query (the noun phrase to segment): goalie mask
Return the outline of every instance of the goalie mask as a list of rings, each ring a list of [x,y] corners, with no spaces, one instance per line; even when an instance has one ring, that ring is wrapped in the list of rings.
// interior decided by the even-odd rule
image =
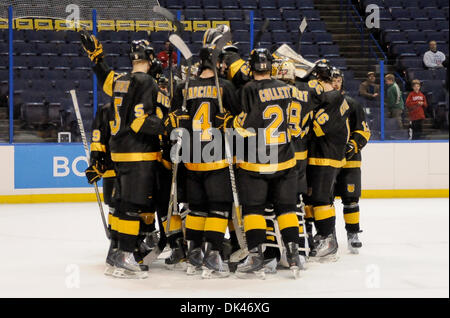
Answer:
[[[149,41],[145,40],[134,40],[131,44],[130,52],[129,54],[131,61],[140,60],[146,60],[150,62],[153,62],[155,54],[154,51],[153,47],[151,47]]]
[[[259,49],[255,49],[251,52],[250,59],[250,66],[252,71],[261,72],[267,72],[267,71],[271,72],[273,59],[272,55],[269,51],[268,49],[262,48],[257,48]]]
[[[289,83],[294,83],[295,79],[295,73],[296,69],[294,64],[293,62],[284,60],[286,61],[283,61],[278,65],[276,73],[275,78]]]

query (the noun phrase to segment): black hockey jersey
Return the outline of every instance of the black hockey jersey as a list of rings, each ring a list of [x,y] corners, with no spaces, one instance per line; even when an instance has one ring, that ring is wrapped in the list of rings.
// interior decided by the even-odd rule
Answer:
[[[361,159],[362,161],[361,151],[365,146],[369,140],[371,135],[370,130],[366,121],[365,113],[363,107],[358,101],[351,97],[345,94],[345,98],[350,107],[349,123],[350,129],[350,141],[354,141],[357,147],[355,155],[347,162],[344,168],[357,168],[361,167]]]
[[[347,101],[339,91],[330,91],[321,93],[321,104],[315,112],[312,122],[312,130],[308,153],[308,165],[329,166],[336,168],[340,168],[344,166],[346,162],[345,157],[345,148],[350,136],[349,117],[350,111],[350,107]]]
[[[162,119],[158,118],[156,112],[156,104],[159,90],[154,80],[150,75],[141,72],[131,73],[117,73],[110,69],[102,59],[94,68],[95,73],[96,73],[105,93],[112,97],[112,105],[108,118],[111,135],[109,142],[111,153],[111,157],[114,162],[133,162],[159,160],[161,156],[160,147],[160,142],[158,137],[163,131]]]
[[[100,152],[105,158],[105,167],[106,171],[102,176],[103,178],[114,177],[115,175],[113,164],[111,157],[110,149],[109,145],[110,131],[108,120],[108,113],[111,107],[110,103],[98,108],[92,127],[92,133],[91,142],[90,146],[91,156],[96,152]]]
[[[221,113],[219,105],[218,96],[214,77],[206,78],[197,77],[189,82],[187,97],[186,109],[190,116],[191,123],[190,130],[190,148],[189,161],[183,157],[184,163],[187,169],[193,171],[205,171],[222,169],[228,166],[228,162],[225,159],[226,157],[223,139],[222,140],[220,152],[214,148],[208,151],[208,159],[203,156],[203,151],[213,140],[215,133],[219,134],[222,139],[223,133],[220,129],[211,130],[216,128],[215,120],[216,116]],[[237,97],[235,93],[236,89],[230,81],[223,79],[219,79],[219,82],[224,110],[229,112],[234,115],[240,113],[241,109],[238,103]],[[171,111],[182,108],[185,84],[180,84],[176,89],[172,103]]]
[[[234,118],[233,123],[233,128],[243,137],[247,138],[247,148],[244,154],[244,158],[237,158],[239,167],[246,170],[262,173],[269,173],[283,170],[291,168],[296,165],[294,147],[291,141],[291,131],[289,127],[290,117],[290,107],[292,100],[292,87],[285,83],[274,79],[266,79],[258,81],[251,81],[243,87],[241,95],[242,113]],[[275,153],[277,157],[275,163],[269,158],[271,153]]]

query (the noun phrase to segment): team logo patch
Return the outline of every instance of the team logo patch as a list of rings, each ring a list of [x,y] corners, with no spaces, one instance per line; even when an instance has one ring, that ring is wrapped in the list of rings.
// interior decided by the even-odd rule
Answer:
[[[353,193],[355,190],[355,185],[353,184],[347,184],[347,190],[349,193]]]

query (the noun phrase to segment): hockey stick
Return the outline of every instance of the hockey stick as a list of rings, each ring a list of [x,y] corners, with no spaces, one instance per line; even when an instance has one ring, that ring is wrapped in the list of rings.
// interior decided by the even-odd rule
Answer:
[[[184,31],[184,25],[176,18],[174,14],[173,14],[168,10],[163,7],[159,6],[154,6],[152,11],[172,22],[173,25],[177,28],[176,33],[181,36],[181,35]]]
[[[90,162],[90,154],[89,147],[87,141],[83,123],[78,103],[75,90],[70,90],[70,92],[74,106],[75,111],[80,132],[86,156],[88,162]],[[107,238],[110,239],[110,233],[108,229],[101,200],[98,188],[97,182],[95,180],[94,184],[95,192],[100,211],[102,221]]]
[[[181,149],[182,138],[182,134],[179,130],[177,133],[177,142],[175,150],[176,158],[173,163],[172,168],[172,177],[170,195],[168,211],[167,216],[167,223],[166,227],[167,231],[167,237],[169,237],[171,220],[172,215],[179,214],[178,208],[177,191],[177,177],[179,162],[179,153]],[[182,109],[184,111],[186,111],[186,107],[187,101],[189,81],[191,73],[192,58],[193,56],[191,52],[180,36],[176,34],[169,35],[169,40],[182,54],[187,61],[188,65],[187,77],[185,84],[185,93],[183,98]],[[148,255],[143,258],[143,263],[148,266],[157,258],[162,251],[155,247]]]
[[[233,165],[233,154],[232,154],[227,136],[225,136],[225,146],[226,156],[228,163],[230,178],[231,185],[233,197],[233,204],[232,217],[233,223],[240,248],[244,251],[244,254],[248,254],[248,250],[247,245],[244,234],[242,230],[243,225],[242,222],[241,206],[240,205],[238,193],[236,185],[235,175]],[[231,41],[232,37],[230,32],[228,31],[219,39],[214,50],[212,54],[212,62],[214,74],[220,112],[224,114],[224,109],[223,102],[220,89],[220,86],[217,68],[216,66],[219,55],[226,44]],[[226,132],[227,135],[227,129]]]
[[[259,44],[263,35],[266,31],[270,23],[271,22],[267,19],[265,19],[260,29],[257,34],[256,33],[254,44],[254,48],[259,46]]]

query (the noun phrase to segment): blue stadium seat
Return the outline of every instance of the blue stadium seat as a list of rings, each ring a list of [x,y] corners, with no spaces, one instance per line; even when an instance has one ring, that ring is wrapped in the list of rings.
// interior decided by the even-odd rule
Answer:
[[[303,10],[302,12],[302,16],[307,18],[308,21],[321,20],[319,11],[315,10]]]
[[[422,44],[427,43],[427,38],[426,33],[422,32],[417,32],[413,31],[415,32],[407,32],[407,36],[410,42],[411,42],[414,44]]]
[[[259,8],[262,9],[275,9],[277,8],[277,4],[276,1],[270,0],[259,0]]]
[[[399,25],[398,21],[394,21],[385,20],[381,21],[380,25],[381,29],[386,32],[391,31],[389,32],[396,31],[400,31],[399,29]]]
[[[114,43],[129,43],[129,32],[125,31],[120,31],[116,32],[111,35],[111,42]]]
[[[242,11],[240,10],[224,10],[224,18],[225,20],[229,20],[231,21],[236,20],[240,21],[244,19],[243,18]]]
[[[80,44],[81,42],[80,38],[80,34],[78,32],[74,31],[66,31],[65,33],[66,37],[66,41],[69,43],[76,44]]]
[[[314,9],[314,1],[312,0],[296,0],[297,8],[301,10],[309,10]]]
[[[98,32],[97,36],[98,40],[103,44],[112,42],[111,41],[111,35],[113,31],[100,31],[102,32]]]
[[[18,42],[20,43],[13,43],[13,50],[17,55],[26,56],[35,55],[39,52],[36,48],[36,43]],[[7,43],[5,44],[6,52],[8,52],[9,48]]]
[[[26,69],[28,70],[17,70],[14,75],[21,79],[26,80],[36,80],[41,79],[41,71],[39,70],[30,70]],[[8,73],[6,73],[6,75],[5,79],[9,78],[8,77]],[[1,76],[0,78],[1,80]]]
[[[339,57],[340,55],[340,54],[338,46],[334,45],[320,45],[320,55],[326,57],[326,58],[335,57]]]
[[[224,19],[223,14],[223,10],[219,9],[208,9],[204,11],[205,17],[207,17],[208,20],[222,20]]]
[[[439,44],[444,44],[446,41],[445,37],[444,32],[440,31],[437,31],[433,32],[427,32],[426,34],[428,42],[429,41],[435,41]]]
[[[447,16],[444,10],[426,9],[424,9],[425,13],[426,12],[430,19],[437,20],[447,20],[447,24],[448,22],[448,9],[447,12]]]
[[[427,44],[414,44],[415,51],[417,56],[423,56],[425,52],[429,50],[429,45]]]
[[[318,46],[314,45],[310,45],[308,46],[303,46],[301,49],[301,55],[306,58],[311,57],[315,57],[319,56],[319,51]]]
[[[388,10],[380,8],[379,15],[380,13],[380,21],[387,20],[392,20],[392,18],[391,14]]]
[[[419,6],[419,0],[402,0],[403,6],[403,7],[408,8],[416,8],[416,10]]]
[[[233,41],[241,43],[250,43],[250,35],[248,31],[236,31],[234,32],[233,33]]]
[[[302,17],[299,11],[297,10],[284,10],[283,13],[283,19],[286,21],[297,21],[301,20]]]
[[[276,35],[273,35],[273,41],[278,44],[282,44],[285,43],[291,46],[292,46],[293,40],[291,34],[286,32],[284,33],[276,33]]]
[[[433,72],[428,70],[415,70],[413,71],[409,71],[409,78],[412,79],[418,79],[422,81],[426,81],[433,80],[434,78]]]
[[[408,44],[396,44],[391,46],[391,53],[395,55],[402,56],[416,56],[414,45]]]
[[[27,38],[27,42],[42,43],[48,42],[47,41],[44,31],[31,31],[26,33]]]
[[[415,20],[419,22],[420,21],[425,21],[429,19],[428,15],[426,11],[427,10],[410,9],[410,15],[411,19]]]
[[[277,9],[266,9],[268,10],[263,10],[263,14],[262,14],[265,19],[272,20],[277,20],[281,21],[282,19],[281,12]]]
[[[403,8],[403,5],[401,0],[384,0],[384,6],[392,9],[393,8]]]
[[[278,7],[281,9],[296,9],[296,1],[294,0],[278,0]]]
[[[49,70],[42,70],[41,72],[43,79],[43,81],[50,81],[61,80],[65,78],[65,72],[61,70],[53,70],[47,69]]]
[[[420,57],[401,57],[399,61],[400,66],[405,69],[422,69],[423,67],[423,59]]]
[[[308,29],[312,32],[326,32],[326,25],[324,21],[308,21]]]
[[[191,42],[194,43],[202,43],[203,39],[203,35],[205,35],[201,32],[193,32],[191,35]]]
[[[202,0],[204,10],[205,9],[220,9],[219,2],[215,0]],[[226,1],[234,1],[232,0],[224,0],[221,2]]]
[[[436,24],[436,30],[443,31],[448,31],[449,29],[449,23],[448,21],[440,20],[434,20]]]
[[[221,0],[221,7],[224,9],[239,9],[239,1],[237,0]],[[215,0],[207,0],[207,2],[211,1],[216,3],[219,1]]]
[[[91,63],[89,59],[85,57],[72,57],[71,60],[71,67],[75,69],[78,69],[91,70]]]
[[[434,79],[439,80],[446,80],[447,75],[447,71],[444,69],[437,69],[432,71],[434,76]]]
[[[166,0],[166,5],[168,9],[182,9],[183,7],[183,5],[181,1],[177,0]]]
[[[332,65],[342,70],[344,70],[348,67],[347,66],[345,58],[335,57],[331,57],[329,58],[331,65]],[[353,78],[353,77],[354,76],[350,77]]]
[[[244,22],[246,21],[230,21],[230,25],[232,32],[242,30],[249,30],[249,25]]]
[[[80,51],[80,47],[75,45],[70,44],[68,45],[61,45],[59,51],[62,56],[79,56],[83,53]]]
[[[240,7],[243,9],[256,10],[257,8],[257,2],[254,0],[240,0]]]
[[[331,33],[319,32],[317,34],[316,32],[314,38],[316,43],[321,45],[324,44],[333,44],[333,39]]]
[[[400,21],[405,20],[409,20],[411,19],[410,10],[401,8],[393,8],[391,11],[391,15],[394,20]]]
[[[149,34],[145,31],[139,31],[137,32],[132,32],[129,34],[130,38],[130,42],[134,40],[149,39]]]
[[[408,39],[403,32],[387,32],[384,37],[384,41],[385,43],[396,44],[406,44],[408,43]]]
[[[25,42],[27,39],[27,32],[25,31],[33,32],[35,31],[23,30],[13,30],[13,41],[14,43],[21,42]],[[8,38],[7,36],[5,40],[9,39]],[[7,29],[6,31],[8,31]]]
[[[318,33],[306,32],[304,33],[303,34],[301,40],[302,45],[312,44],[315,43],[315,34],[320,34]],[[294,35],[297,36],[298,36],[298,34]]]
[[[417,22],[413,20],[411,21],[399,21],[399,27],[401,31],[418,31],[418,29]]]
[[[151,43],[165,43],[168,39],[168,37],[167,32],[152,32],[150,35],[150,39]]]
[[[202,3],[200,1],[196,0],[184,0],[184,4],[186,9],[198,9],[202,8]]]
[[[425,20],[421,21],[418,21],[417,25],[420,31],[435,31],[437,30],[436,21],[434,20]]]
[[[56,32],[53,32],[49,33],[49,35],[47,39],[50,43],[56,43],[61,44],[66,43],[66,41],[65,32],[60,31],[58,32],[54,31]]]
[[[24,121],[28,124],[36,124],[36,125],[49,123],[48,122],[48,107],[46,106],[41,102],[37,102],[33,103],[28,103],[23,106],[22,113],[22,117]]]
[[[204,20],[204,14],[203,10],[195,9],[197,10],[191,9],[192,10],[187,9],[185,10],[184,11],[184,16],[186,20]]]

